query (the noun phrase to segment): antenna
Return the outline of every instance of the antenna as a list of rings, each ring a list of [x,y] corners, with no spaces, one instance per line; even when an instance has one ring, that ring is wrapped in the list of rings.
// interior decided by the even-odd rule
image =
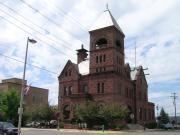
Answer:
[[[136,67],[136,39],[135,41],[135,69]]]
[[[108,2],[106,5],[106,10],[109,10],[108,6]]]

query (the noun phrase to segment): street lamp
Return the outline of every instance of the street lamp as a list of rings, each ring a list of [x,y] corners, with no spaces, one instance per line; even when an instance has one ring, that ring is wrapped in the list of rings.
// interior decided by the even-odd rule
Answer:
[[[24,67],[23,76],[22,85],[21,92],[20,103],[20,107],[18,109],[19,118],[18,123],[18,135],[22,134],[21,133],[21,124],[22,120],[23,108],[23,103],[24,93],[25,79],[26,65],[27,60],[28,48],[28,44],[29,42],[33,44],[35,44],[37,41],[33,39],[30,39],[28,36],[27,40],[26,51],[25,58]]]

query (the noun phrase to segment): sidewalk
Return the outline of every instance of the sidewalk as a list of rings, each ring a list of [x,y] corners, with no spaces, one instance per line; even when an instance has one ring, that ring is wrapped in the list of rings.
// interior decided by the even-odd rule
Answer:
[[[72,133],[70,132],[75,133],[76,132],[77,134],[77,132],[81,133],[85,133],[100,134],[117,134],[118,133],[119,134],[131,132],[143,132],[143,130],[127,130],[113,131],[105,130],[104,132],[101,130],[87,130],[73,129],[58,129],[60,130],[54,129],[50,129],[36,128],[22,128],[22,131],[37,130],[47,130],[51,131],[49,130],[53,131],[64,132],[68,132]]]

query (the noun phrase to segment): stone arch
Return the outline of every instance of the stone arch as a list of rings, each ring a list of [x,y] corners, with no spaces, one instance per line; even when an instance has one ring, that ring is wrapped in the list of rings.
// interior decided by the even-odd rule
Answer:
[[[108,46],[107,45],[108,42],[106,38],[102,38],[98,39],[95,43],[96,50],[97,49],[103,48]]]
[[[67,104],[63,106],[63,118],[65,119],[69,119],[70,117],[70,106],[71,105]]]
[[[102,48],[103,47],[109,46],[108,45],[110,42],[107,36],[105,35],[101,35],[103,36],[99,36],[93,40],[92,45],[93,48],[97,49],[98,47]],[[100,46],[98,46],[99,44]]]
[[[134,115],[132,107],[129,105],[127,106],[128,112],[128,114],[126,119],[127,123],[132,123],[134,118],[130,118],[133,117],[130,115]]]

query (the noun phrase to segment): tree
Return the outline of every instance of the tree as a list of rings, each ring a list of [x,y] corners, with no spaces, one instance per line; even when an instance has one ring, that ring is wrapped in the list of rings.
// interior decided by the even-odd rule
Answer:
[[[125,107],[121,106],[117,104],[114,104],[100,105],[94,102],[86,102],[88,103],[78,105],[75,109],[75,116],[77,120],[83,121],[87,123],[89,127],[92,127],[94,125],[103,125],[101,124],[108,126],[108,127],[113,125],[111,124],[118,120],[122,120],[125,119],[125,118],[128,113],[128,109]]]
[[[110,122],[110,123],[114,121],[115,120],[120,120],[125,119],[128,113],[128,111],[127,107],[118,105],[119,104],[112,104],[110,105],[104,105],[100,110],[100,116],[104,117],[106,121]]]
[[[169,118],[168,114],[164,111],[164,108],[162,108],[160,112],[160,115],[158,119],[159,119],[159,123],[162,124],[167,124],[169,122]]]
[[[0,110],[1,114],[0,114],[2,118],[1,119],[5,121],[12,121],[13,124],[17,125],[18,121],[18,112],[17,112],[19,105],[20,100],[20,96],[18,90],[14,88],[12,88],[10,89],[5,91],[1,93],[0,94]]]
[[[43,106],[45,105],[41,106],[36,106],[36,107],[34,106],[30,108],[26,108],[25,113],[24,111],[24,116],[27,117],[27,121],[31,122],[33,121],[37,121],[41,122],[39,121],[49,122],[51,120],[55,119],[55,112],[58,110],[52,106],[47,105]]]

